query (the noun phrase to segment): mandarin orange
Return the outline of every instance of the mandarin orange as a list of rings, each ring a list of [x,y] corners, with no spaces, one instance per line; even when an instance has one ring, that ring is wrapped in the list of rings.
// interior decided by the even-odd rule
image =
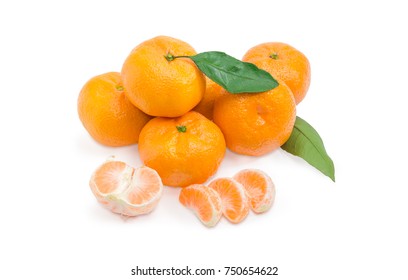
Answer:
[[[178,117],[188,112],[200,102],[205,92],[205,80],[204,76],[194,63],[194,62],[187,58],[178,58],[170,61],[169,57],[176,56],[191,56],[196,54],[195,50],[187,43],[177,39],[165,36],[158,36],[142,43],[133,49],[124,62],[121,73],[123,78],[124,85],[127,90],[127,96],[134,105],[147,114],[154,116],[169,117]]]
[[[110,146],[123,146],[137,143],[138,141],[140,132],[143,127],[151,118],[133,105],[125,96],[126,90],[123,86],[120,73],[114,72],[109,72],[92,78],[84,85],[78,97],[77,108],[80,120],[87,131],[96,141],[102,144]]]
[[[256,46],[247,51],[243,58],[243,61],[250,62],[267,71],[274,77],[284,82],[291,90],[295,98],[296,104],[299,104],[304,98],[309,88],[311,77],[310,63],[305,55],[301,52],[288,44],[277,42],[272,42],[268,43],[264,43]]]
[[[224,135],[228,149],[240,154],[255,156],[260,156],[270,152],[278,148],[286,142],[292,132],[296,116],[296,105],[292,94],[287,86],[281,82],[279,86],[267,92],[257,93],[232,94],[225,92],[216,100],[214,108],[214,121],[220,128]]]
[[[224,137],[220,129],[213,122],[196,112],[192,111],[180,117],[176,118],[169,118],[157,117],[148,122],[142,130],[140,135],[139,146],[139,155],[144,164],[156,170],[162,179],[164,184],[170,186],[177,186],[184,187],[193,184],[198,184],[203,183],[216,172],[224,156],[226,148]]]

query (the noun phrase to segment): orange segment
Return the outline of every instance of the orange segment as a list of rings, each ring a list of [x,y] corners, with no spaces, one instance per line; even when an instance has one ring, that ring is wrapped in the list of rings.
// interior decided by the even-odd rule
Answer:
[[[179,200],[181,204],[190,209],[193,210],[196,215],[205,226],[211,227],[216,225],[220,219],[222,214],[221,207],[221,199],[216,191],[203,185],[199,184],[195,184],[189,186],[182,189],[180,193]]]
[[[262,171],[255,169],[245,169],[236,174],[233,178],[243,185],[245,189],[246,193],[249,198],[251,209],[256,213],[261,213],[267,211],[272,205],[274,201],[275,197],[275,187],[271,179],[267,174]]]
[[[249,205],[247,196],[246,196],[244,187],[240,183],[235,180],[231,178],[220,178],[213,181],[208,187],[215,190],[220,196],[222,204],[222,211],[224,215],[227,219],[233,223],[239,223],[248,215],[249,211]]]
[[[147,203],[156,197],[157,193],[161,192],[161,186],[162,182],[156,171],[148,167],[141,167],[136,169],[133,175],[132,182],[131,181],[132,188],[129,188],[129,193],[128,197],[129,201],[133,204],[142,204]]]
[[[110,193],[113,193],[126,187],[130,182],[131,177],[133,173],[133,168],[129,167],[124,162],[109,160],[98,168],[94,173],[89,184],[94,192],[99,197],[103,196]]]
[[[146,214],[152,211],[159,201],[162,194],[162,190],[163,186],[160,178],[156,171],[148,167],[132,168],[125,163],[119,161],[109,160],[98,168],[93,174],[90,181],[91,190],[101,204],[112,211],[112,212],[127,216],[134,216]]]

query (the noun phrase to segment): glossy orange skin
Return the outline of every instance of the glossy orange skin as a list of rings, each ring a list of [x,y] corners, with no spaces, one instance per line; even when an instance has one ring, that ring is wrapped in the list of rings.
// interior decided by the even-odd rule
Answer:
[[[224,156],[226,149],[224,137],[220,129],[212,122],[197,112],[192,111],[180,117],[176,118],[167,118],[157,117],[148,122],[141,132],[139,144],[139,151],[140,157],[145,165],[154,169],[158,172],[165,185],[170,186],[177,186],[184,187],[193,184],[198,184],[203,183],[216,172]],[[177,127],[183,127],[187,128],[185,132],[180,132]]]
[[[223,90],[223,88],[219,85],[207,77],[206,78],[206,88],[205,93],[202,99],[199,104],[195,106],[193,110],[200,113],[210,120],[214,119],[213,118],[213,110],[215,101],[221,94]]]
[[[310,85],[311,75],[310,63],[305,55],[301,52],[288,44],[277,42],[271,42],[269,43],[264,43],[256,46],[247,51],[243,58],[243,61],[252,63],[260,68],[269,72],[274,77],[284,82],[291,90],[298,105],[305,97]]]
[[[165,36],[159,36],[146,41],[134,48],[124,62],[121,73],[123,78],[124,85],[127,90],[127,96],[134,105],[147,114],[154,116],[169,117],[175,117],[180,116],[188,112],[200,102],[205,92],[205,79],[203,75],[190,58],[177,58],[169,62],[165,56],[169,54],[176,56],[191,56],[196,54],[195,50],[188,44],[180,40]]]
[[[84,85],[79,95],[77,105],[78,114],[81,121],[88,133],[98,142],[104,145],[111,146],[123,146],[138,143],[139,135],[142,128],[151,118],[137,108],[125,97],[126,91],[123,87],[120,73],[116,72],[109,72],[92,78]]]
[[[231,94],[226,92],[216,100],[214,108],[214,122],[219,126],[223,133],[229,149],[239,154],[254,156],[260,156],[268,153],[278,148],[286,142],[292,132],[296,116],[296,106],[294,98],[289,89],[282,81],[279,86],[272,90],[266,92],[258,93]]]

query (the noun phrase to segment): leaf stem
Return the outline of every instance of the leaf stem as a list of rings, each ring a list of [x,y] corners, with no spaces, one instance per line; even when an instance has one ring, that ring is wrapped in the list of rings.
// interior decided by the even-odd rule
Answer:
[[[170,62],[171,61],[172,61],[177,58],[190,58],[190,56],[175,56],[169,52],[165,55],[163,56],[167,59],[166,60]]]

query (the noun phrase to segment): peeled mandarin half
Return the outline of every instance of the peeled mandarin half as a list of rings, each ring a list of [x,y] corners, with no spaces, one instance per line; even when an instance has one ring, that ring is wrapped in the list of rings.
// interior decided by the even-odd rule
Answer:
[[[261,213],[266,211],[272,207],[275,197],[275,188],[274,184],[271,179],[267,174],[260,170],[254,169],[246,169],[237,173],[233,178],[244,186],[246,193],[249,198],[250,205],[252,210],[256,213]]]
[[[219,221],[222,215],[221,204],[221,199],[217,192],[214,190],[201,184],[194,184],[189,186],[182,189],[180,193],[179,200],[181,204],[188,208],[192,210],[203,224],[209,227],[215,226]]]
[[[249,204],[248,199],[246,195],[244,187],[240,183],[235,180],[231,178],[218,178],[210,183],[209,188],[213,189],[220,195],[223,215],[230,221],[233,223],[239,223],[248,215],[249,211]]]
[[[162,194],[163,185],[161,180],[156,171],[148,167],[143,166],[135,169],[123,162],[113,160],[109,160],[96,169],[91,178],[90,183],[91,190],[99,202],[112,211],[112,212],[127,216],[135,216],[150,213],[158,203]]]

